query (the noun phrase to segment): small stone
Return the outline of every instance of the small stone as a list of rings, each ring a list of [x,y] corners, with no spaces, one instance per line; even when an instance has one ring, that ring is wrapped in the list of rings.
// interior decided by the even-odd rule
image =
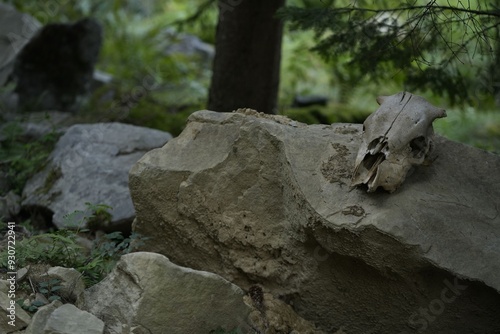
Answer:
[[[17,274],[16,281],[19,283],[23,281],[28,273],[30,268],[30,267],[29,265],[27,266],[22,268],[17,271]]]

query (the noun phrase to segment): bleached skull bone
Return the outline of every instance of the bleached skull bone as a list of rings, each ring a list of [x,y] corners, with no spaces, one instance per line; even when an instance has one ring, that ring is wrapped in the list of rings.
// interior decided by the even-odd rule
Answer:
[[[380,96],[376,99],[380,107],[366,119],[363,125],[363,133],[362,142],[357,155],[352,180],[352,186],[363,184],[368,185],[368,192],[374,192],[379,186],[391,193],[399,188],[404,181],[408,172],[412,166],[422,165],[432,150],[433,129],[432,124],[436,118],[446,117],[446,110],[434,106],[422,97],[406,92],[401,92],[390,96]]]

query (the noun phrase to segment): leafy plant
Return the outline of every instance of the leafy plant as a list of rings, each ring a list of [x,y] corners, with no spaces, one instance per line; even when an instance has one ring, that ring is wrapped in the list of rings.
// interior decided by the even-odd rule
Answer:
[[[87,286],[90,286],[100,281],[113,268],[118,260],[122,255],[130,253],[133,249],[142,245],[147,238],[139,236],[139,234],[133,233],[128,237],[126,238],[122,236],[121,232],[113,232],[103,236],[101,239],[96,242],[86,262],[81,267],[75,268],[84,274],[83,276]]]
[[[60,296],[55,293],[60,290],[62,288],[61,281],[60,279],[54,278],[47,281],[43,281],[38,284],[39,289],[38,291],[44,295],[48,300],[50,302],[54,300],[60,300],[61,298]]]
[[[88,202],[85,203],[86,209],[84,210],[75,210],[68,214],[63,217],[64,222],[64,226],[70,226],[75,228],[77,233],[82,232],[86,232],[90,229],[97,229],[100,227],[105,226],[112,220],[112,215],[107,211],[113,208],[105,204],[95,204]]]
[[[18,267],[23,267],[29,264],[47,264],[53,266],[61,266],[75,269],[82,273],[86,285],[90,286],[100,281],[114,266],[121,256],[130,252],[135,248],[141,246],[146,239],[138,234],[134,233],[127,237],[123,237],[121,232],[113,232],[105,235],[95,240],[92,249],[86,253],[78,240],[81,233],[87,233],[87,229],[79,228],[75,230],[63,229],[49,233],[45,233],[22,239],[17,242],[16,263]],[[94,221],[98,219],[109,219],[110,215],[107,211],[110,207],[103,204],[95,204],[87,203],[87,211],[77,210],[66,216],[72,223],[76,223],[75,227],[82,226],[85,222]],[[8,252],[5,250],[0,253],[0,267],[7,267]],[[49,281],[49,286],[41,286],[52,292],[57,290],[52,289],[55,285]]]
[[[37,284],[38,292],[42,294],[50,302],[57,300],[61,300],[61,296],[58,295],[58,291],[64,287],[61,284],[61,280],[56,278],[49,278],[49,279],[42,281]],[[47,305],[41,300],[35,300],[28,305],[24,303],[24,299],[17,300],[17,302],[23,309],[31,313],[36,313],[41,306]]]
[[[28,305],[24,304],[24,300],[21,299],[21,300],[16,301],[23,309],[31,313],[33,313],[37,312],[39,308],[45,305],[45,304],[43,301],[37,300],[34,301]]]

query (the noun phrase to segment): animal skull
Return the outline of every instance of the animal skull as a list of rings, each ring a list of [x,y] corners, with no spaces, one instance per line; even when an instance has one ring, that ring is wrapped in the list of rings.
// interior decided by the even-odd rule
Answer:
[[[367,184],[369,193],[375,191],[379,186],[390,192],[395,191],[404,181],[408,172],[413,165],[422,165],[432,149],[432,141],[433,131],[432,122],[437,118],[447,117],[445,110],[434,106],[422,97],[406,92],[401,92],[390,96],[380,96],[376,99],[380,107],[366,119],[363,125],[363,139],[356,159],[354,172],[352,178],[352,186]]]

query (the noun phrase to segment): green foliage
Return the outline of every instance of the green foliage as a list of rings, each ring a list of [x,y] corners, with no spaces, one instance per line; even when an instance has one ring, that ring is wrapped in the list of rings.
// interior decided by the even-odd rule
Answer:
[[[171,106],[170,108],[161,103],[152,96],[149,96],[139,102],[137,106],[132,109],[125,120],[127,123],[149,127],[169,132],[174,136],[176,136],[180,134],[186,125],[187,119],[191,114],[192,112],[205,108],[201,103],[188,106]]]
[[[40,307],[44,306],[45,305],[43,301],[37,300],[33,301],[30,305],[26,305],[24,304],[24,300],[17,300],[19,301],[15,301],[26,311],[27,311],[31,313],[36,313]]]
[[[290,6],[282,10],[279,15],[289,21],[292,29],[313,31],[316,43],[312,50],[316,51],[332,64],[337,79],[352,86],[367,83],[363,79],[367,78],[376,83],[396,82],[413,91],[420,90],[424,87],[438,94],[448,97],[451,103],[466,101],[472,103],[478,94],[485,98],[497,92],[499,88],[487,84],[493,82],[499,84],[496,78],[500,78],[500,71],[490,65],[497,62],[498,41],[500,16],[495,8],[480,2],[457,3],[454,7],[444,1],[428,1],[401,2],[394,8],[394,2],[379,2],[357,1],[353,4],[341,1],[332,5],[324,4],[320,6],[304,8]]]
[[[56,278],[50,278],[50,277],[37,283],[37,291],[43,295],[50,302],[57,300],[61,300],[61,296],[57,293],[64,287],[61,284],[61,280]],[[41,306],[47,305],[43,301],[39,300],[35,300],[28,305],[25,305],[23,299],[16,301],[23,309],[31,313],[36,313]],[[29,288],[25,286],[25,290],[29,290]]]
[[[56,300],[60,300],[61,298],[55,293],[58,291],[62,288],[61,281],[62,280],[54,278],[46,281],[41,281],[43,282],[38,283],[39,290],[38,291],[44,295],[50,301]]]
[[[111,220],[112,216],[108,211],[113,208],[105,204],[95,204],[88,202],[85,203],[86,209],[84,210],[75,210],[68,214],[63,217],[65,226],[70,226],[74,228],[81,232],[83,227],[91,228],[92,227],[99,227],[99,224],[103,224],[105,225]]]
[[[98,67],[118,79],[109,89],[98,92],[98,96],[92,97],[84,112],[95,114],[98,118],[110,121],[120,121],[167,131],[175,135],[181,131],[189,114],[199,108],[200,104],[206,97],[211,74],[196,56],[191,57],[178,54],[165,55],[164,50],[175,41],[172,33],[166,32],[167,24],[183,14],[179,12],[175,18],[167,10],[174,5],[169,3],[164,10],[151,17],[138,17],[129,12],[121,10],[108,12],[104,21],[106,34]],[[113,95],[112,101],[102,103],[102,96]]]
[[[95,18],[103,25],[104,39],[99,61],[97,65],[98,69],[112,75],[114,79],[112,84],[98,89],[83,107],[81,119],[86,122],[118,121],[151,127],[177,134],[181,131],[189,114],[196,110],[202,109],[207,95],[210,78],[209,64],[204,63],[195,56],[191,57],[178,54],[166,55],[164,51],[171,44],[175,42],[175,32],[184,32],[193,34],[208,42],[214,42],[217,17],[216,0],[177,0],[168,2],[123,0],[97,2],[92,0],[76,1],[64,1],[53,5],[33,0],[23,1],[13,0],[8,1],[18,9],[34,15],[44,24],[59,22],[73,22],[87,16]]]
[[[60,135],[53,131],[36,140],[24,137],[22,133],[23,131],[18,122],[10,122],[3,128],[3,132],[5,139],[0,142],[0,159],[2,167],[6,171],[9,183],[8,189],[12,189],[17,193],[21,193],[26,181],[30,178],[43,167],[55,144]]]
[[[128,237],[123,237],[120,232],[113,232],[95,240],[92,248],[88,254],[79,242],[80,234],[89,231],[84,229],[71,230],[66,228],[57,231],[37,235],[17,241],[16,254],[16,265],[20,268],[30,264],[47,264],[51,266],[60,266],[75,269],[82,273],[86,285],[90,286],[98,282],[114,267],[120,256],[131,252],[135,247],[139,247],[146,239],[137,234],[133,233]],[[79,210],[67,215],[65,219],[76,227],[101,219],[108,219],[111,215],[105,211],[111,207],[103,204],[93,204],[87,203],[87,210],[83,211]],[[8,252],[5,250],[0,253],[0,267],[7,267]],[[50,283],[49,293],[58,290],[53,288],[54,284]],[[44,286],[40,287],[49,289]]]
[[[102,236],[104,237],[95,244],[89,256],[86,260],[83,266],[75,268],[82,273],[87,286],[90,286],[100,281],[105,275],[111,271],[120,257],[122,255],[130,253],[135,248],[141,246],[146,239],[135,233],[126,238],[122,236],[121,232],[113,232]]]
[[[436,132],[450,139],[496,153],[500,155],[500,114],[495,110],[478,112],[475,108],[470,107],[463,110],[459,110],[455,109],[447,110],[447,117],[436,121],[434,125]]]
[[[62,230],[55,232],[41,234],[19,240],[16,244],[16,265],[20,268],[30,264],[46,263],[50,265],[57,266],[71,267],[76,263],[80,263],[81,259],[81,246],[76,243],[76,234],[68,230]],[[7,251],[0,252],[0,267],[7,267]]]
[[[498,121],[496,116],[481,110],[494,110],[494,96],[500,96],[500,72],[497,65],[500,54],[498,43],[498,14],[490,3],[479,2],[417,1],[410,2],[327,0],[287,0],[287,6],[279,15],[287,20],[283,43],[279,103],[281,113],[306,123],[359,122],[368,114],[376,110],[375,96],[391,95],[399,91],[408,90],[432,100],[443,97],[438,105],[445,107],[466,100],[475,110],[458,112],[438,122],[437,131],[451,138],[498,152]],[[203,109],[210,81],[209,65],[200,66],[199,60],[180,55],[165,55],[164,50],[173,42],[166,31],[191,33],[210,43],[214,43],[218,12],[216,0],[189,0],[155,1],[117,0],[101,2],[93,0],[49,2],[30,0],[7,0],[18,8],[35,16],[43,23],[75,21],[89,15],[95,18],[104,26],[104,42],[97,68],[112,75],[115,80],[95,91],[84,108],[84,122],[118,121],[160,129],[178,135],[184,127],[187,117],[195,110]],[[296,109],[289,107],[295,95],[320,95],[328,97],[330,102],[327,106]],[[19,178],[16,188],[19,192],[31,169],[22,167],[22,160],[12,180]],[[474,15],[466,10],[475,9],[477,4],[482,6]],[[453,11],[444,8],[453,5],[459,8]],[[483,35],[476,33],[491,25]],[[2,146],[0,155],[6,156]],[[31,155],[40,151],[33,148]]]

